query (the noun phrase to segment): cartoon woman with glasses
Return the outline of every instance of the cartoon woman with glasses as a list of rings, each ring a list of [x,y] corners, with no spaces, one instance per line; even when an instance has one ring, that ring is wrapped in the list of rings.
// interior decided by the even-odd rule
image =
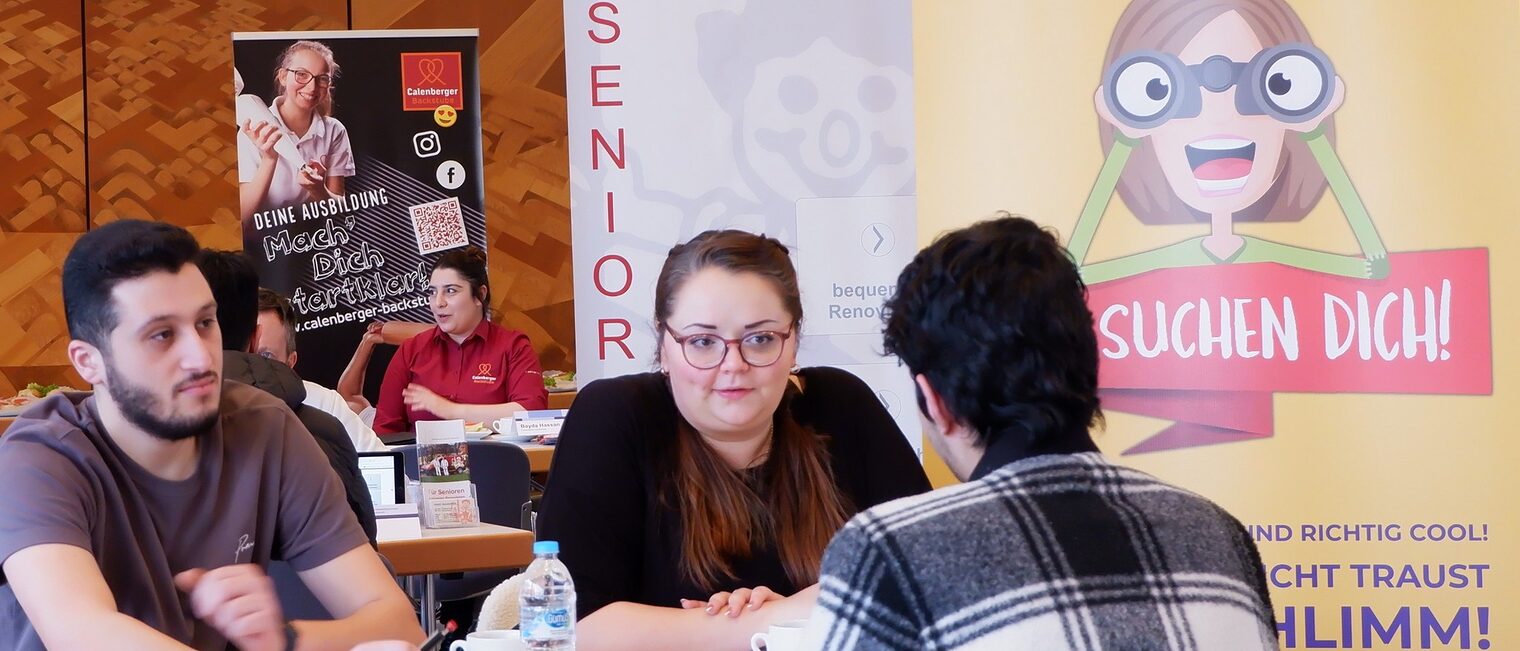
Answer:
[[[332,114],[334,81],[340,70],[329,47],[317,41],[298,41],[288,47],[280,56],[274,79],[279,94],[269,106],[269,121],[246,120],[241,124],[238,140],[241,219],[247,224],[254,213],[301,203],[341,196],[345,193],[345,178],[356,173],[347,130]],[[277,145],[283,138],[293,142],[300,156],[298,165],[290,155],[282,156]]]
[[[1313,46],[1301,20],[1283,0],[1134,0],[1115,26],[1105,60],[1105,74],[1095,96],[1101,140],[1109,152],[1080,216],[1068,247],[1075,260],[1083,263],[1106,206],[1116,190],[1138,219],[1147,224],[1209,222],[1210,233],[1157,249],[1081,266],[1083,278],[1090,284],[1158,269],[1232,263],[1270,262],[1347,277],[1384,278],[1389,272],[1387,252],[1333,147],[1333,114],[1344,101],[1345,87],[1326,54]],[[1235,222],[1302,220],[1329,186],[1360,246],[1361,256],[1341,255],[1236,234]]]

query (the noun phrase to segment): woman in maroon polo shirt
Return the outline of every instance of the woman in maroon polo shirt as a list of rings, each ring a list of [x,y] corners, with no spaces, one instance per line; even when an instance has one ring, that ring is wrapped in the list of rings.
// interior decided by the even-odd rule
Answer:
[[[475,246],[446,252],[435,264],[427,292],[436,326],[403,342],[389,364],[382,386],[373,429],[380,434],[412,430],[415,421],[460,419],[485,423],[521,410],[545,409],[548,401],[537,356],[526,334],[497,325],[486,318],[490,298],[485,253]]]

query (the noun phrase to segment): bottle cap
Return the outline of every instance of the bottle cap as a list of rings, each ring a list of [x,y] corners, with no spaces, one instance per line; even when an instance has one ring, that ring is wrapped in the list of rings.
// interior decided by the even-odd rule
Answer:
[[[545,554],[558,554],[560,550],[558,541],[545,541],[538,541],[533,544],[532,552],[536,555]]]

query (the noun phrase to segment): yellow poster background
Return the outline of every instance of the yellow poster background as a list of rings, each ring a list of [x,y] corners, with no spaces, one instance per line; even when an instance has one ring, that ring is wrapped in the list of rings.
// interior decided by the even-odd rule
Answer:
[[[1266,564],[1338,564],[1333,588],[1324,582],[1272,589],[1279,622],[1288,606],[1298,609],[1296,648],[1306,648],[1303,607],[1316,608],[1316,639],[1335,643],[1327,648],[1406,648],[1399,644],[1362,646],[1361,606],[1371,607],[1385,625],[1402,608],[1411,608],[1411,648],[1520,648],[1520,406],[1515,346],[1507,335],[1520,303],[1510,284],[1520,271],[1520,4],[1513,1],[1329,0],[1290,2],[1346,84],[1345,102],[1336,115],[1336,148],[1390,252],[1487,246],[1490,252],[1494,395],[1468,396],[1279,393],[1274,397],[1275,435],[1268,439],[1121,457],[1122,462],[1208,496],[1248,525],[1401,524],[1405,539],[1394,542],[1258,542]],[[1057,228],[1065,242],[1103,161],[1093,101],[1110,35],[1125,1],[990,0],[914,3],[920,243],[1003,208]],[[1141,225],[1117,196],[1109,207],[1087,259],[1099,261],[1205,234],[1207,225]],[[1359,588],[1351,564],[1488,564],[1482,588]],[[1242,225],[1239,232],[1297,245],[1356,255],[1356,242],[1329,192],[1301,222]],[[1095,438],[1112,456],[1168,426],[1168,422],[1109,411],[1107,428]],[[1469,644],[1421,643],[1420,608],[1427,607],[1444,625],[1461,606],[1472,606]],[[1408,527],[1420,523],[1489,525],[1487,542],[1415,542]],[[1353,645],[1341,645],[1341,606],[1352,606]],[[1479,635],[1476,607],[1489,607],[1486,635]]]

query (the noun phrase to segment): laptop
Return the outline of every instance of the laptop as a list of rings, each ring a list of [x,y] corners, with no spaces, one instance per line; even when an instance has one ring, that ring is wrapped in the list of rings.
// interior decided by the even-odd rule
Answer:
[[[358,465],[366,483],[374,506],[378,509],[399,504],[405,502],[406,487],[402,453],[398,451],[358,452]]]

